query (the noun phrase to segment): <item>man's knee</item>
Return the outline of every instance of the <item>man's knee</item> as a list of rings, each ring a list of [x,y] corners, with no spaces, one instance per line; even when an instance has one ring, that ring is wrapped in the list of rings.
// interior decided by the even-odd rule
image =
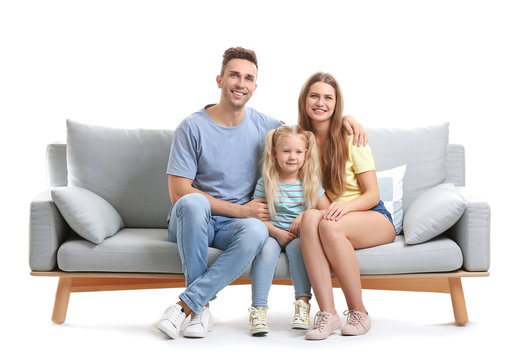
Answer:
[[[253,251],[255,250],[260,251],[267,241],[269,236],[268,231],[264,223],[257,219],[253,218],[247,218],[245,219],[240,219],[239,226],[239,235],[242,245],[249,251]]]
[[[171,220],[175,217],[189,216],[201,218],[205,216],[210,217],[211,212],[210,208],[210,204],[207,198],[203,195],[199,193],[191,193],[183,196],[175,203],[171,212]]]

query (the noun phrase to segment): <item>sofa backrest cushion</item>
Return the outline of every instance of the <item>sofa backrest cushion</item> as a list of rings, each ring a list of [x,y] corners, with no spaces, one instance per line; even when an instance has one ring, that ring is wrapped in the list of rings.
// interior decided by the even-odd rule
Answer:
[[[173,131],[168,130],[122,129],[87,125],[67,120],[67,151],[68,185],[81,187],[89,190],[97,194],[109,202],[121,216],[126,227],[159,228],[167,227],[166,219],[170,204],[166,171]]]
[[[415,128],[375,128],[367,129],[370,145],[376,164],[376,170],[380,171],[406,164],[407,168],[405,175],[403,187],[403,205],[404,213],[412,202],[422,193],[446,180],[446,164],[449,130],[447,123],[441,125]]]
[[[167,227],[166,219],[170,204],[168,193],[166,169],[174,130],[150,129],[122,129],[88,125],[67,120],[67,172],[69,185],[82,187],[94,192],[109,202],[120,214],[126,227],[135,227],[160,228]],[[403,208],[404,212],[414,200],[425,191],[445,181],[446,175],[449,127],[447,123],[441,125],[415,128],[368,128],[369,143],[373,153],[378,171],[386,170],[402,165],[407,165],[404,181]],[[464,173],[463,164],[462,168],[455,171]]]

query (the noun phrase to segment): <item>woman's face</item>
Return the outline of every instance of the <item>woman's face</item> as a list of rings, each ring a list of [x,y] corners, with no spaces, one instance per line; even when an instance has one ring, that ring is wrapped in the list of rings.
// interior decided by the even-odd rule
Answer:
[[[336,104],[336,96],[335,89],[330,85],[324,82],[316,82],[310,86],[306,100],[306,111],[309,117],[313,121],[329,121],[331,118],[334,112]]]

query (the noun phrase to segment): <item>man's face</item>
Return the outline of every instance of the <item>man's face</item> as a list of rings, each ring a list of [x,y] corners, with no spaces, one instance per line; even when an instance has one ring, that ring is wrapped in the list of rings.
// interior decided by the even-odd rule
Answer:
[[[225,66],[224,74],[217,76],[216,80],[219,88],[222,89],[221,96],[221,102],[225,101],[232,106],[238,109],[243,108],[247,102],[251,97],[257,86],[256,82],[257,70],[255,64],[247,60],[241,59],[232,59]]]

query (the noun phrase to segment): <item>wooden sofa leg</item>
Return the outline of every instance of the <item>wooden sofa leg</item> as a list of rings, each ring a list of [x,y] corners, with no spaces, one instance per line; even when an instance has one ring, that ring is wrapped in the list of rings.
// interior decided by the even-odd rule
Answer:
[[[449,284],[450,292],[452,303],[455,319],[456,324],[460,326],[464,325],[468,322],[468,318],[466,305],[462,285],[461,278],[457,277],[457,278],[448,278]]]
[[[54,307],[52,315],[52,321],[57,324],[62,324],[65,320],[72,286],[73,278],[69,277],[60,277],[57,288],[55,300]]]

